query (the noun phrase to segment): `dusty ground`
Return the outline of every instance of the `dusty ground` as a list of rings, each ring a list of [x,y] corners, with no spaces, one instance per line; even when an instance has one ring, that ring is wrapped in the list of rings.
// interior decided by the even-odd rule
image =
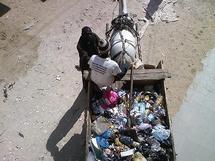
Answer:
[[[39,160],[56,161],[83,161],[84,129],[85,125],[84,120],[84,109],[86,105],[86,95],[82,90],[81,77],[80,73],[75,70],[74,65],[78,64],[78,54],[76,49],[76,45],[80,34],[80,29],[85,25],[91,26],[100,36],[104,37],[105,23],[111,21],[116,4],[111,1],[103,0],[72,0],[48,0],[44,2],[37,0],[1,0],[0,2],[11,9],[0,18],[0,87],[1,91],[0,102],[0,160],[13,161],[35,161]],[[214,47],[215,41],[215,1],[211,0],[180,0],[175,5],[176,12],[179,17],[179,21],[170,23],[160,23],[149,26],[141,41],[143,57],[147,63],[157,64],[160,59],[164,60],[164,67],[170,71],[172,75],[171,79],[167,80],[167,94],[169,107],[169,111],[172,117],[177,112],[186,93],[187,88],[191,82],[196,72],[201,70],[201,59],[204,58],[207,52]],[[140,18],[144,15],[141,0],[131,0],[129,3],[129,10]],[[8,87],[12,83],[16,83],[7,90],[8,96],[6,101],[3,92],[4,86]]]

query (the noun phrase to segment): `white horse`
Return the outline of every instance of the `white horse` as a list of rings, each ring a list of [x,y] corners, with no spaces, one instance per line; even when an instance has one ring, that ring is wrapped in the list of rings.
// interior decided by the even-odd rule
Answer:
[[[139,40],[139,35],[137,30],[137,26],[134,22],[132,18],[128,16],[126,0],[119,0],[119,13],[118,17],[112,20],[110,29],[107,29],[106,35],[109,40],[110,44],[110,55],[112,59],[116,61],[119,64],[120,68],[123,64],[127,64],[129,67],[133,64],[138,60],[141,59],[140,56],[140,47],[138,42]]]

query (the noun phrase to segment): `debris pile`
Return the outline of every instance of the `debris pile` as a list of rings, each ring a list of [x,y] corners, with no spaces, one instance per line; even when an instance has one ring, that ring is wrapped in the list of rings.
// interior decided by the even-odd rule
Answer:
[[[119,161],[123,160],[130,161],[166,161],[170,160],[172,152],[172,141],[170,135],[171,135],[167,118],[167,112],[164,107],[163,96],[157,92],[151,86],[143,89],[149,89],[140,91],[135,89],[131,98],[129,91],[121,89],[119,90],[107,89],[103,92],[103,96],[97,100],[96,96],[91,98],[91,112],[93,117],[91,129],[90,149],[90,153],[94,158],[95,160],[108,161]]]

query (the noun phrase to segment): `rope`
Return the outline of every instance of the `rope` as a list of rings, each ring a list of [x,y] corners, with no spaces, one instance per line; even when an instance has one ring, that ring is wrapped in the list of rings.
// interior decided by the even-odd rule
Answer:
[[[122,40],[122,42],[123,54],[121,54],[121,59],[124,58],[122,56],[124,56],[126,54],[129,56],[132,61],[134,61],[131,55],[126,51],[125,46],[125,44],[126,40],[129,44],[129,40],[125,39],[125,41],[121,31],[119,33]]]

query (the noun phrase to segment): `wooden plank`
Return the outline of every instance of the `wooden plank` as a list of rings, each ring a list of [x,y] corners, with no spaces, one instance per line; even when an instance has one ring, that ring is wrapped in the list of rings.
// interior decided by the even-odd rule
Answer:
[[[136,80],[161,80],[166,78],[170,78],[171,76],[169,72],[165,70],[161,69],[136,69],[135,71],[134,69],[133,75],[133,79]],[[126,75],[121,79],[123,80],[130,80],[130,70],[129,70]]]
[[[133,74],[146,73],[168,73],[168,71],[163,69],[159,69],[155,68],[156,69],[134,69]],[[128,70],[128,73],[127,71],[126,75],[130,75],[130,70]]]

